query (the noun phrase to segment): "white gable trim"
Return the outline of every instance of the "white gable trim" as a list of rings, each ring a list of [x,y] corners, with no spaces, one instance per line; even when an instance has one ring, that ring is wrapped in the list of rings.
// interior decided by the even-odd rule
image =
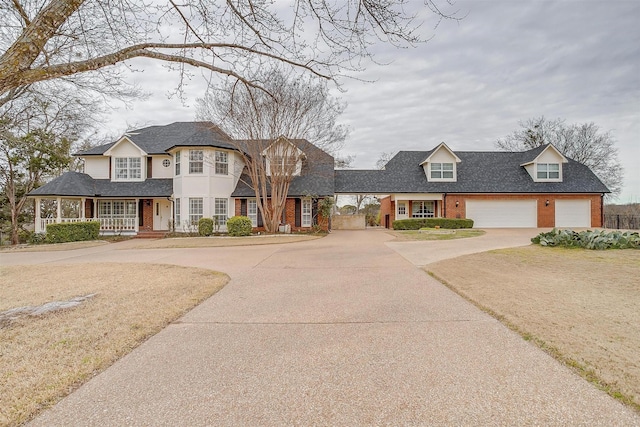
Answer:
[[[552,144],[548,144],[546,148],[539,153],[537,157],[532,160],[528,162],[526,162],[520,165],[521,166],[525,166],[537,163],[538,158],[540,158],[546,151],[550,149],[554,151],[561,158],[561,162],[564,163],[568,163],[568,161],[566,157]]]
[[[266,156],[270,148],[275,145],[280,143],[285,142],[291,146],[296,150],[298,156],[302,158],[306,157],[305,156],[305,153],[296,146],[291,140],[284,136],[280,136],[277,138],[269,145],[263,150],[261,154],[264,156]]]
[[[461,159],[443,142],[437,146],[433,151],[425,160],[420,163],[420,165],[424,165],[426,163],[430,162],[431,157],[435,155],[439,150],[444,149],[448,151],[455,160],[456,163],[460,163]]]
[[[134,146],[134,147],[140,151],[141,156],[147,156],[148,154],[138,146],[125,135],[102,154],[105,156],[111,156],[114,149],[121,144],[125,142],[127,142]]]

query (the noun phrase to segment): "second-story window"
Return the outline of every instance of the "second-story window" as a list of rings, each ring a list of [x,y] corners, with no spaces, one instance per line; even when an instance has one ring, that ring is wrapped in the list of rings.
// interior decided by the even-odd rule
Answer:
[[[181,152],[179,151],[177,151],[175,155],[175,174],[176,176],[180,175],[181,171]]]
[[[115,159],[115,176],[116,180],[139,179],[141,178],[141,159],[138,157],[119,157]]]
[[[558,163],[537,163],[537,178],[543,180],[552,180],[556,179],[556,180],[560,178],[560,168]]]
[[[228,175],[228,153],[220,151],[215,151],[215,174],[222,175]]]
[[[203,154],[203,150],[189,150],[189,174],[203,174],[203,167],[204,163],[203,158],[204,158]]]
[[[453,179],[453,163],[431,163],[431,179]]]

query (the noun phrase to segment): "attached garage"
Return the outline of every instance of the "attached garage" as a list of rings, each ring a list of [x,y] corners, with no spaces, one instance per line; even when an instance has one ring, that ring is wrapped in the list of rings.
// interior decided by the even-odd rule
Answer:
[[[474,228],[537,228],[537,200],[466,200],[466,217],[474,220]]]
[[[582,227],[586,228],[591,227],[591,204],[590,200],[564,200],[560,199],[555,201],[555,227]]]

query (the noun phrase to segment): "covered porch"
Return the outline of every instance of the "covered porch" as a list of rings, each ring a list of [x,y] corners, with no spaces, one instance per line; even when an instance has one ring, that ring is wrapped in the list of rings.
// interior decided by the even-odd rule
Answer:
[[[391,228],[393,221],[398,220],[416,218],[439,218],[445,216],[444,197],[442,193],[398,193],[396,194],[391,194],[381,201],[381,223],[387,228]]]
[[[94,221],[100,222],[100,234],[105,235],[115,234],[134,235],[142,231],[168,231],[172,223],[172,210],[170,200],[166,199],[144,199],[138,198],[116,199],[60,196],[56,197],[50,196],[48,197],[35,197],[35,217],[34,232],[39,233],[46,233],[46,229],[49,224]]]

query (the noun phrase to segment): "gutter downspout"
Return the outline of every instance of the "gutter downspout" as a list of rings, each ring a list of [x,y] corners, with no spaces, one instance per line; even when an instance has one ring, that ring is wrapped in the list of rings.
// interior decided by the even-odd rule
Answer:
[[[601,228],[605,228],[605,221],[604,204],[604,199],[605,193],[602,193],[601,196]]]

